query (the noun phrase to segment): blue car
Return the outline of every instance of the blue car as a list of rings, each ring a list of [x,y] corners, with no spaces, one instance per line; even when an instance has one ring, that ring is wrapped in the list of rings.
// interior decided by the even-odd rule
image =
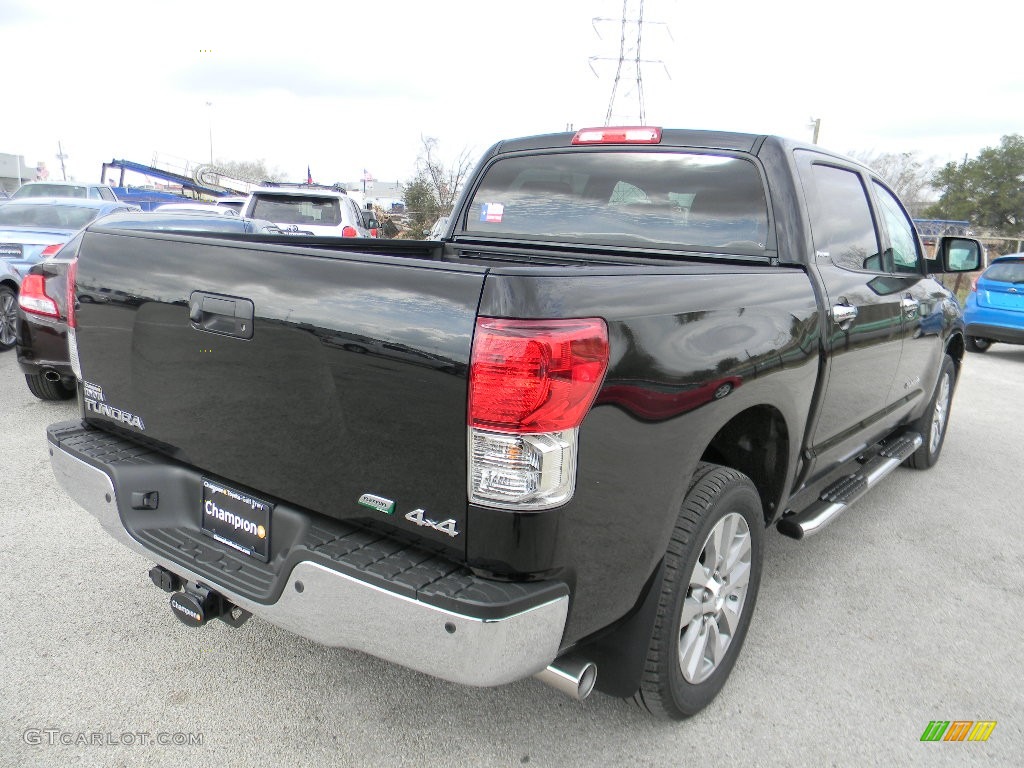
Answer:
[[[968,348],[975,352],[984,352],[995,342],[1015,344],[1024,344],[1024,252],[994,259],[989,266],[977,279],[967,300],[965,314],[967,341]]]
[[[115,212],[138,211],[139,207],[125,202],[71,198],[30,197],[25,199],[12,199],[0,205],[0,352],[12,348],[16,342],[17,297],[22,278],[34,264],[55,253],[81,229],[99,217]]]

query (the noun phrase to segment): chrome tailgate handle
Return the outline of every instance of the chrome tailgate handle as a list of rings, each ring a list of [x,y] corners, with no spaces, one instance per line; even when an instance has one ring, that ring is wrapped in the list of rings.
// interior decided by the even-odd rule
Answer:
[[[244,339],[253,339],[254,304],[251,300],[237,297],[195,291],[190,295],[189,308],[189,317],[192,327],[197,330]]]

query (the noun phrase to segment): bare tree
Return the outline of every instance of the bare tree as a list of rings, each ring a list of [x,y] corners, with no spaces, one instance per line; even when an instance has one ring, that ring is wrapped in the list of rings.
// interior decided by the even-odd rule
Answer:
[[[897,194],[908,208],[912,216],[919,217],[925,208],[934,201],[935,190],[931,183],[936,170],[936,162],[934,158],[920,158],[917,152],[889,153],[861,152],[852,152],[850,156],[871,168],[882,177]]]
[[[422,239],[440,217],[450,214],[456,199],[471,169],[472,163],[470,151],[464,148],[451,164],[447,164],[439,158],[439,141],[433,137],[421,136],[422,147],[417,159],[415,177],[404,186],[403,194],[409,226],[406,236]]]
[[[284,177],[283,172],[277,167],[269,168],[263,158],[250,161],[240,161],[218,158],[214,167],[215,171],[230,178],[256,183],[263,181],[281,181]]]
[[[466,178],[471,170],[472,159],[468,148],[464,148],[449,166],[439,158],[439,140],[433,137],[421,136],[422,148],[417,160],[417,176],[423,175],[430,186],[435,197],[440,215],[446,215],[450,212]]]

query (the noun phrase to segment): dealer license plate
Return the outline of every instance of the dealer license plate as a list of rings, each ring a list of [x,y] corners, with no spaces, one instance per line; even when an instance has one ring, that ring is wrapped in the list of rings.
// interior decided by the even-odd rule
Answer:
[[[201,525],[203,532],[218,541],[239,551],[264,561],[269,560],[270,520],[273,504],[207,478],[202,479]]]

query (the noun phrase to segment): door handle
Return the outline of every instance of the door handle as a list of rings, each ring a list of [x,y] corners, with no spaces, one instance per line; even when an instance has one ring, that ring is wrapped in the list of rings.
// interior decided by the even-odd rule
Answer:
[[[832,312],[833,322],[842,330],[848,330],[858,315],[858,307],[844,304],[842,305],[836,305],[832,307]]]

